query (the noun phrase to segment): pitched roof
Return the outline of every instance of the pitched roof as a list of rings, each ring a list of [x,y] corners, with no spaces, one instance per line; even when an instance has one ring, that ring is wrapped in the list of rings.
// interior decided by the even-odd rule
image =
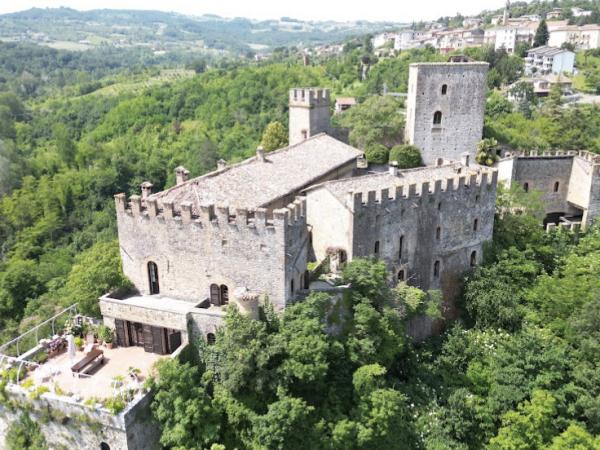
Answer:
[[[187,201],[192,202],[193,210],[197,212],[200,205],[211,204],[242,208],[252,208],[265,207],[276,200],[309,185],[328,173],[354,160],[364,152],[343,143],[325,134],[321,133],[296,144],[265,154],[265,162],[255,156],[241,162],[190,180],[166,190],[150,196],[160,201],[168,201],[177,204]]]

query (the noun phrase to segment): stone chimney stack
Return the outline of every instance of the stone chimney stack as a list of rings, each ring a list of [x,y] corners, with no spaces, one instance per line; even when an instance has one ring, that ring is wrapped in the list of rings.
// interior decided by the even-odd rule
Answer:
[[[141,187],[142,199],[144,199],[151,195],[152,194],[152,190],[153,184],[148,181],[146,181],[141,184]]]
[[[398,165],[397,161],[390,161],[389,164],[388,168],[389,174],[393,176],[397,176],[398,172]]]
[[[221,170],[227,167],[227,162],[223,159],[219,159],[217,162],[217,169],[220,170]]]
[[[470,159],[470,155],[469,152],[463,152],[461,155],[461,163],[465,166],[469,166]]]
[[[261,146],[260,146],[256,149],[256,153],[257,161],[264,162],[266,161],[264,148]]]
[[[179,185],[185,182],[189,179],[189,171],[182,166],[178,166],[175,170],[176,178],[176,184]]]

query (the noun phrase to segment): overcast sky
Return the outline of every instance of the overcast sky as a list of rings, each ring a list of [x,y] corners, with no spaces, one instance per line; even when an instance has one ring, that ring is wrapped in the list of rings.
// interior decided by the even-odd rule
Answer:
[[[81,10],[108,8],[109,9],[139,9],[169,11],[198,15],[209,13],[229,17],[243,17],[260,19],[277,18],[285,16],[308,20],[354,20],[359,19],[375,21],[405,21],[435,19],[441,16],[453,15],[459,12],[465,15],[478,13],[483,9],[495,9],[504,6],[505,0],[457,0],[451,1],[427,0],[313,0],[191,0],[20,0],[0,0],[0,13],[14,12],[35,7],[54,7],[65,6]]]

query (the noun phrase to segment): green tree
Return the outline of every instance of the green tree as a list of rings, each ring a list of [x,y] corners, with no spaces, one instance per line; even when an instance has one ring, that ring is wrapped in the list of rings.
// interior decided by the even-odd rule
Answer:
[[[422,164],[421,154],[419,149],[412,145],[405,144],[395,146],[390,150],[389,161],[397,161],[399,169],[408,169],[418,167]]]
[[[177,449],[206,448],[212,443],[216,443],[220,435],[222,419],[221,414],[218,409],[214,407],[208,392],[212,387],[209,373],[202,376],[198,368],[189,363],[182,363],[175,359],[165,359],[157,363],[157,376],[150,379],[148,384],[154,393],[151,408],[154,416],[160,424],[162,431],[160,441],[162,445]]]
[[[39,424],[35,421],[26,413],[22,413],[18,419],[10,424],[6,434],[6,446],[8,450],[29,450],[33,449],[40,450],[44,450],[48,448],[46,441],[41,431]]]
[[[262,136],[261,145],[266,152],[271,151],[288,146],[288,135],[283,125],[280,122],[277,121],[269,123]]]
[[[523,450],[532,450],[546,448],[556,430],[553,425],[553,417],[556,413],[556,401],[549,392],[538,390],[532,393],[531,400],[519,405],[518,410],[506,413],[502,419],[502,427],[498,430],[498,435],[491,440],[488,448],[492,449]]]
[[[477,152],[475,156],[477,163],[484,165],[491,166],[499,159],[497,155],[497,149],[498,143],[496,139],[492,138],[485,138],[479,142],[477,148]]]
[[[533,42],[533,47],[538,47],[542,46],[547,45],[550,36],[547,24],[545,19],[540,21],[540,22],[536,31]]]

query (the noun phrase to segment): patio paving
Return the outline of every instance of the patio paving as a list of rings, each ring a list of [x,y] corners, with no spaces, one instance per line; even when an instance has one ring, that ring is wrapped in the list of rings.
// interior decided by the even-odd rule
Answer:
[[[49,360],[30,374],[33,378],[36,385],[46,385],[52,390],[56,383],[64,392],[78,395],[84,398],[96,397],[100,399],[112,397],[114,394],[113,381],[116,376],[123,376],[125,387],[136,388],[144,381],[149,374],[153,373],[153,365],[159,360],[169,356],[145,352],[142,347],[121,347],[110,349],[99,347],[104,353],[104,362],[88,376],[77,377],[71,373],[71,367],[85,356],[84,352],[78,351],[72,361],[65,352]],[[140,368],[140,382],[131,379],[128,375],[129,367]]]

